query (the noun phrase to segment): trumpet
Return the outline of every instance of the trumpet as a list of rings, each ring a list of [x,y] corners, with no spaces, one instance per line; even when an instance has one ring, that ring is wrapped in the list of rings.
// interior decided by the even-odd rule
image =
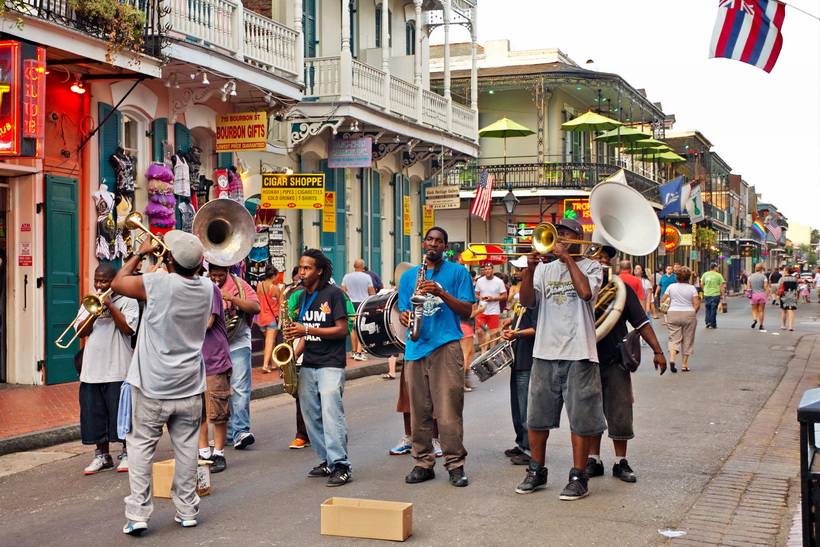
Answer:
[[[150,232],[150,231],[142,222],[143,219],[141,213],[134,211],[127,215],[122,222],[122,225],[129,230],[140,230],[141,234],[136,239],[137,243],[141,243],[145,237],[149,237],[159,248],[152,253],[158,258],[164,255],[168,250],[162,239]]]
[[[531,243],[516,244],[498,243],[485,244],[490,245],[514,247],[531,247],[540,254],[547,254],[551,252],[556,244],[577,244],[591,246],[584,254],[574,254],[570,256],[582,256],[593,257],[600,253],[601,244],[580,239],[572,239],[559,237],[555,226],[550,223],[544,222],[537,225],[533,230]],[[474,251],[472,247],[473,243],[469,243],[466,248],[477,257],[489,255],[486,251],[478,252]],[[532,253],[502,253],[506,256],[526,256]]]
[[[101,294],[86,294],[82,299],[81,304],[84,310],[90,314],[88,318],[77,331],[73,337],[66,344],[61,344],[62,339],[79,319],[83,312],[83,310],[79,311],[75,318],[70,322],[68,326],[55,341],[55,345],[62,349],[68,348],[74,341],[83,329],[89,324],[92,319],[101,315],[104,310],[104,300],[112,294],[113,290],[110,288]]]

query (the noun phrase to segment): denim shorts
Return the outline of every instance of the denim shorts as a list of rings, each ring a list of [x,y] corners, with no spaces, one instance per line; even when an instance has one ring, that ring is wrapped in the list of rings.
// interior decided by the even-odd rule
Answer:
[[[534,358],[531,374],[528,401],[527,423],[530,430],[544,430],[557,429],[560,425],[561,409],[566,404],[571,433],[584,436],[600,435],[607,429],[603,411],[600,370],[597,363],[593,363],[588,360],[571,361],[565,360],[545,360]]]
[[[616,362],[599,365],[602,388],[603,407],[608,429],[608,436],[615,440],[628,440],[634,438],[633,423],[633,396],[631,378],[631,373],[623,368]]]
[[[275,330],[279,328],[279,322],[278,320],[274,320],[274,321],[264,326],[260,325],[259,326],[260,331],[263,332],[267,330]]]

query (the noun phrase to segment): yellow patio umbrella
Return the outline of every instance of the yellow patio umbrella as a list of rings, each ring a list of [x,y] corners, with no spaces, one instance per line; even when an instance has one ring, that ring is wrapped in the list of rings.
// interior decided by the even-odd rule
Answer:
[[[566,122],[561,125],[561,129],[565,131],[609,131],[623,125],[622,123],[594,112],[590,110],[574,119]]]

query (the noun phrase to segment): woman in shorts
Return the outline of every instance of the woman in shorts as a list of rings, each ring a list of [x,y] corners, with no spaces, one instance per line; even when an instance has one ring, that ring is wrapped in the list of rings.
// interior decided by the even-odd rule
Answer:
[[[759,330],[765,330],[763,323],[764,319],[765,307],[770,297],[770,289],[768,280],[763,272],[763,263],[758,263],[755,267],[755,273],[750,276],[747,283],[747,289],[751,289],[751,303],[753,322],[750,327],[753,329],[759,324]]]
[[[797,295],[798,285],[798,280],[793,274],[793,269],[790,267],[786,267],[785,274],[780,281],[783,289],[783,293],[780,298],[782,331],[786,329],[788,318],[788,330],[793,332],[794,317],[798,299]]]
[[[264,280],[257,285],[257,294],[260,304],[260,311],[257,322],[265,338],[262,373],[269,373],[273,371],[269,366],[272,360],[272,354],[279,328],[280,289],[276,282],[278,271],[272,264],[265,267]]]

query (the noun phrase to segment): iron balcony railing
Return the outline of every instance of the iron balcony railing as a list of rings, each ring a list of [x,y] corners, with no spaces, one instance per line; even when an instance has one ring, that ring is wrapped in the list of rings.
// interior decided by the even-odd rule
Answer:
[[[448,173],[444,184],[458,184],[462,192],[475,190],[482,171],[486,169],[494,179],[494,189],[512,189],[564,189],[591,190],[593,186],[615,174],[621,167],[613,164],[597,163],[555,162],[553,163],[500,164],[469,166],[452,170]],[[660,202],[658,182],[626,169],[626,176],[628,183],[650,201]]]
[[[12,2],[6,2],[5,8],[22,16],[31,17],[60,24],[64,26],[77,29],[88,35],[99,39],[108,42],[110,38],[106,30],[79,15],[69,4],[68,0],[16,0]],[[164,31],[161,21],[162,0],[119,0],[124,4],[129,5],[145,13],[146,21],[142,31],[143,39],[139,52],[155,57],[160,56]]]

